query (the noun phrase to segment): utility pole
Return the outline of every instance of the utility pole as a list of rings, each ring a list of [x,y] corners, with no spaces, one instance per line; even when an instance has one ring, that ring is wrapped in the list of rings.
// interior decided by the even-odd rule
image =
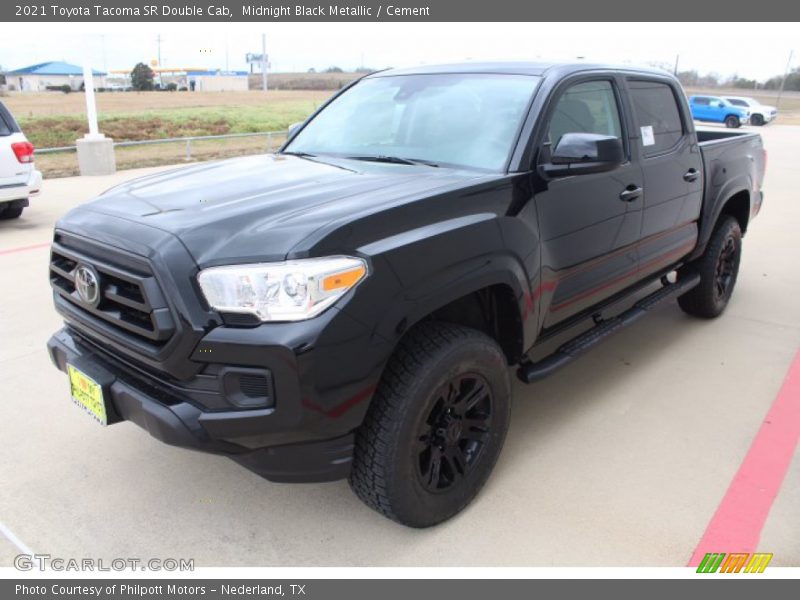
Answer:
[[[678,69],[680,56],[678,53],[676,56],[674,68],[674,75],[677,76],[678,74]]]
[[[793,50],[790,50],[789,56],[787,61],[786,68],[784,74],[778,94],[776,101],[776,109],[778,109],[782,94],[783,94],[785,85],[790,69],[791,63],[793,56]]]
[[[162,66],[161,57],[161,37],[160,33],[158,34],[157,35],[157,56],[158,66],[160,67]]]
[[[262,53],[261,60],[262,82],[262,89],[265,93],[268,89],[267,72],[267,66],[266,41],[266,34],[262,34]]]

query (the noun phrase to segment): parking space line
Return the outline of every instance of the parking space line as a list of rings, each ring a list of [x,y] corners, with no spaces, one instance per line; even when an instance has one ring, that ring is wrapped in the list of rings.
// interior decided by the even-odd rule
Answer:
[[[688,566],[697,566],[708,552],[755,552],[770,509],[780,489],[800,438],[800,350],[794,358],[778,395],[771,406],[743,461],[691,558]]]
[[[25,544],[6,526],[0,521],[0,531],[6,539],[10,542],[23,554],[33,555],[35,553]]]
[[[50,242],[43,243],[31,245],[18,247],[8,249],[0,250],[0,255],[9,254],[31,250],[43,248],[50,246]]]

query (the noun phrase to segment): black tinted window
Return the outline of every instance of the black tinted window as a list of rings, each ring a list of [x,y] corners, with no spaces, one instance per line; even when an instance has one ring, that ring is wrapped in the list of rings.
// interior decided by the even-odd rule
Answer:
[[[0,102],[0,136],[5,136],[19,131],[19,128],[13,118],[4,105]]]
[[[707,98],[695,97],[697,98],[693,98],[692,102],[693,104],[702,105],[708,105],[709,103],[709,99]]]
[[[742,100],[736,99],[728,99],[729,103],[735,106],[744,107],[748,107],[748,103]]]
[[[554,148],[565,133],[594,133],[621,138],[620,120],[614,91],[610,82],[601,80],[577,84],[567,89],[558,101],[550,122],[549,131],[549,139]]]
[[[635,114],[645,155],[657,154],[673,147],[681,138],[683,134],[683,125],[676,97],[671,86],[663,83],[647,81],[630,81],[629,86]]]

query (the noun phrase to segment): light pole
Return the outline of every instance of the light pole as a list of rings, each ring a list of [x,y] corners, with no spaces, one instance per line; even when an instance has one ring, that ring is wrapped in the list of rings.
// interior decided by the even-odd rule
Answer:
[[[261,61],[262,83],[262,89],[265,93],[268,89],[267,70],[266,38],[266,34],[262,34],[262,50]]]
[[[116,169],[113,141],[99,132],[96,103],[94,88],[93,74],[90,62],[87,56],[83,63],[83,73],[87,120],[89,129],[89,133],[76,141],[76,145],[79,167],[81,175],[106,175],[115,173]]]
[[[790,69],[791,63],[793,56],[793,50],[790,50],[789,56],[787,62],[786,67],[776,101],[776,109],[778,109],[781,98]]]

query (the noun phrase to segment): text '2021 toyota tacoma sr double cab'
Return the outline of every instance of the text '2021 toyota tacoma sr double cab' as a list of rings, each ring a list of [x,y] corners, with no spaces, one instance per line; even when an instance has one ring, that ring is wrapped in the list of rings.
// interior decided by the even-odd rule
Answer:
[[[354,492],[371,507],[402,524],[423,528],[449,518],[468,504],[491,474],[509,425],[510,365],[528,383],[544,377],[664,300],[674,298],[686,313],[707,319],[723,313],[736,283],[743,235],[761,205],[765,155],[759,135],[726,131],[696,132],[679,82],[661,71],[582,64],[471,64],[379,72],[350,85],[294,130],[279,153],[190,166],[125,183],[68,213],[56,225],[49,270],[56,306],[67,324],[48,341],[53,362],[68,374],[73,399],[103,423],[131,420],[165,443],[222,454],[273,481],[322,481],[349,477]],[[569,340],[534,360],[555,336]]]

